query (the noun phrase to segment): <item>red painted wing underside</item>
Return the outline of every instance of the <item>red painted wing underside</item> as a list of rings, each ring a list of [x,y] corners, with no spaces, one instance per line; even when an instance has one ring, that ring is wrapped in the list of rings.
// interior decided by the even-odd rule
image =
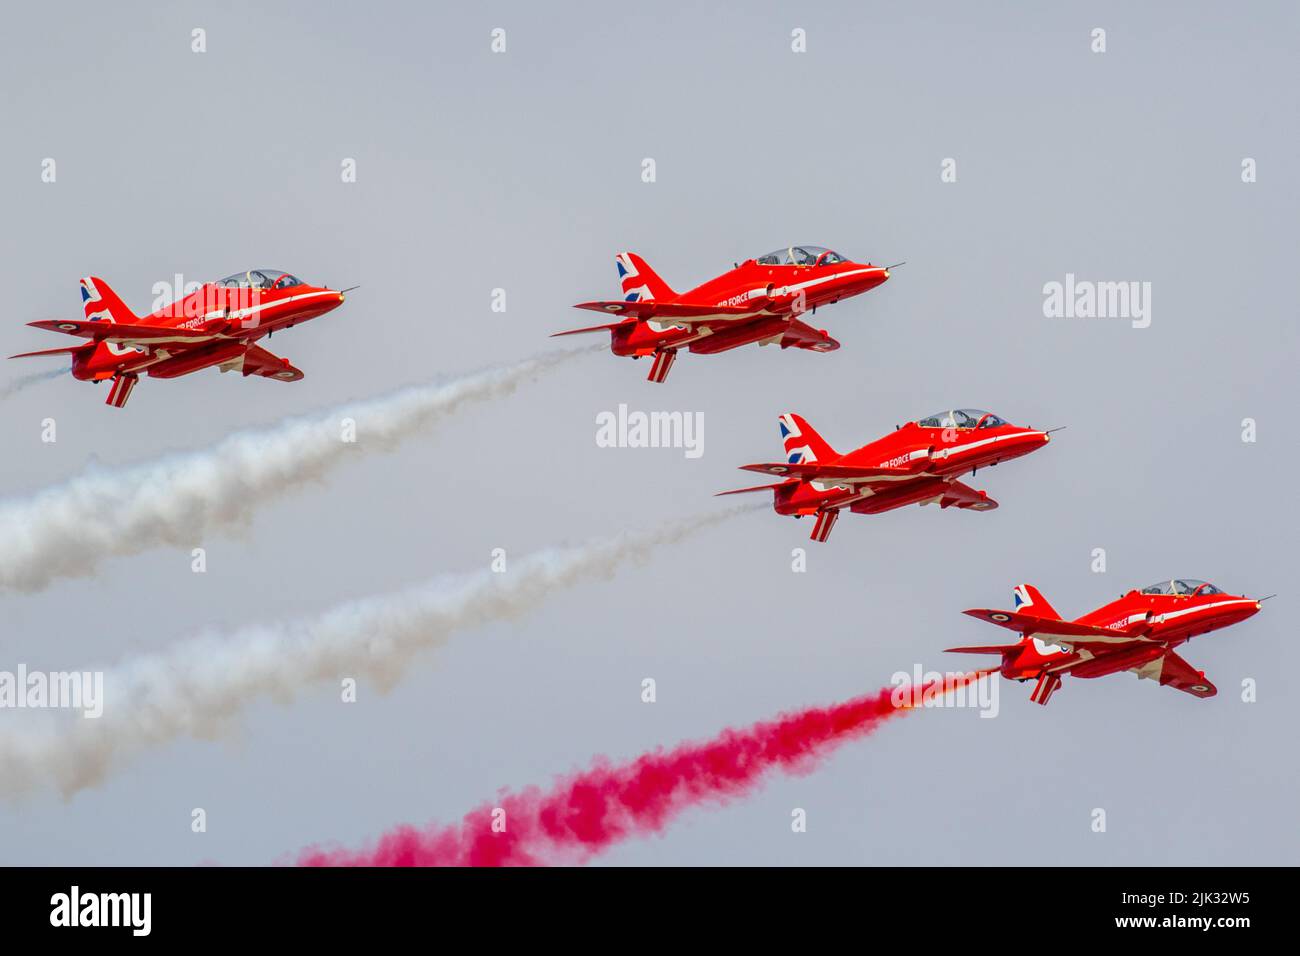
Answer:
[[[840,348],[840,343],[822,332],[797,319],[792,319],[783,335],[781,344],[785,347],[795,347],[820,351],[833,351]]]
[[[1217,695],[1216,687],[1185,660],[1172,651],[1168,651],[1159,659],[1146,668],[1132,668],[1135,672],[1158,680],[1161,686],[1168,686],[1200,698],[1208,698]],[[1158,675],[1147,671],[1156,671],[1158,666]]]
[[[940,503],[944,508],[954,506],[965,509],[992,510],[998,508],[998,503],[986,495],[958,481],[951,481],[947,486]]]
[[[866,468],[859,466],[844,466],[829,464],[806,463],[800,464],[770,463],[743,465],[741,469],[781,477],[792,477],[804,480],[848,480],[852,479],[867,480],[878,478],[916,477],[916,473],[905,469],[889,468]]]
[[[101,341],[122,342],[140,342],[171,341],[196,343],[215,339],[220,337],[216,332],[160,326],[80,320],[45,320],[29,323],[32,327]]]
[[[723,306],[702,304],[669,303],[650,300],[633,302],[621,301],[597,301],[581,303],[574,307],[620,316],[633,316],[640,319],[660,319],[687,320],[719,316],[742,316],[755,314],[756,309],[737,306]]]
[[[1141,635],[1139,630],[1121,631],[996,609],[970,609],[963,612],[968,615],[1029,636],[1037,634],[1066,638],[1072,645],[1084,643],[1073,639],[1079,638],[1098,637],[1106,638],[1110,643],[1135,640]]]
[[[298,381],[304,377],[304,373],[280,357],[259,346],[253,345],[246,350],[243,359],[242,371],[246,375],[257,375],[282,381]]]

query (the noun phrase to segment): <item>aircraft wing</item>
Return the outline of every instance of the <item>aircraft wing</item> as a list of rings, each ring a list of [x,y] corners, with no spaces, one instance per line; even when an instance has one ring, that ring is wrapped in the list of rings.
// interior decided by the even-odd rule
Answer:
[[[28,323],[31,327],[102,341],[126,343],[158,344],[166,342],[193,344],[213,340],[222,336],[217,332],[146,325],[84,320],[45,320]]]
[[[1217,688],[1205,678],[1204,673],[1196,670],[1186,661],[1171,650],[1149,662],[1130,668],[1140,678],[1157,680],[1161,686],[1168,686],[1200,698],[1208,698],[1217,695]]]
[[[634,317],[638,319],[656,319],[688,324],[710,318],[730,319],[753,315],[759,310],[740,306],[726,306],[650,301],[599,301],[580,303],[574,307],[613,315]]]
[[[1090,643],[1111,645],[1142,640],[1146,622],[1141,622],[1123,631],[1026,614],[1014,611],[980,608],[965,610],[965,614],[1028,636],[1039,635],[1058,637],[1072,646],[1086,646]]]
[[[996,501],[988,497],[986,493],[977,490],[957,481],[949,482],[947,487],[939,501],[941,508],[956,507],[963,509],[970,509],[983,511],[996,509],[999,505]]]
[[[244,376],[253,375],[284,381],[298,381],[304,377],[304,373],[292,365],[288,360],[278,356],[257,345],[250,345],[241,357],[228,364],[222,366],[222,370],[240,370]]]
[[[835,351],[840,347],[840,343],[826,334],[796,319],[792,319],[788,327],[781,338],[780,343],[783,348],[794,347],[823,352]]]
[[[838,481],[851,483],[885,479],[915,477],[916,473],[908,469],[892,468],[867,468],[859,466],[845,466],[830,464],[807,463],[797,464],[775,463],[763,463],[741,466],[742,469],[784,478],[797,478],[803,480],[815,480]]]

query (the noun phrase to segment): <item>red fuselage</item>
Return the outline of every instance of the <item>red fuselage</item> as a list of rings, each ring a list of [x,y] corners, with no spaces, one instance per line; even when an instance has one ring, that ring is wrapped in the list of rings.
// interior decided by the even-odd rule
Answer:
[[[41,320],[28,325],[86,340],[84,345],[21,353],[10,358],[29,358],[54,355],[70,356],[72,376],[82,381],[112,381],[105,404],[122,409],[142,376],[169,379],[210,367],[285,382],[301,381],[304,374],[287,360],[256,344],[263,337],[334,310],[344,301],[344,291],[308,285],[290,274],[270,269],[255,269],[212,282],[143,317],[135,315],[101,277],[87,276],[79,281],[84,319]]]
[[[663,383],[681,350],[702,354],[719,353],[757,342],[826,353],[840,346],[825,330],[812,327],[800,317],[815,312],[817,307],[866,292],[889,279],[889,268],[853,262],[826,248],[802,245],[793,246],[745,261],[726,273],[682,293],[675,292],[639,255],[628,251],[615,256],[622,298],[582,302],[575,307],[601,313],[609,323],[554,333],[559,336],[609,331],[613,354],[635,358],[654,357],[648,380]]]
[[[988,512],[998,506],[986,493],[958,481],[960,475],[1028,454],[1051,441],[1047,431],[1013,425],[993,414],[976,409],[954,409],[910,422],[879,439],[846,454],[838,454],[801,415],[784,413],[779,420],[785,456],[784,461],[744,465],[743,469],[784,479],[781,483],[738,489],[720,494],[736,494],[772,491],[774,509],[779,515],[816,517],[810,539],[826,542],[843,509],[860,514],[875,514],[913,504],[939,503],[940,507]]]
[[[941,499],[950,491],[953,480],[965,473],[1029,454],[1051,441],[1046,431],[1005,424],[990,428],[928,428],[911,421],[894,432],[835,459],[819,459],[818,464],[848,468],[906,470],[904,475],[838,482],[835,478],[807,481],[790,481],[776,490],[774,508],[781,515],[810,515],[822,510],[847,507],[854,513],[874,514],[925,501]]]
[[[98,340],[73,353],[72,374],[80,380],[100,380],[126,374],[145,374],[155,378],[172,378],[237,359],[249,345],[272,333],[318,317],[340,306],[345,296],[337,290],[301,285],[280,289],[227,288],[210,282],[192,293],[138,320],[141,325],[212,334],[207,339],[188,336],[171,341],[157,337],[128,343]],[[117,319],[115,332],[124,332],[126,324]]]
[[[1097,637],[1079,637],[1078,644],[1087,644],[1087,649],[1074,647],[1069,637],[1053,637],[1057,647],[1038,641],[1026,641],[1004,657],[1000,673],[1007,678],[1017,680],[1037,678],[1045,672],[1063,674],[1081,678],[1095,678],[1131,669],[1160,657],[1194,637],[1234,625],[1258,613],[1262,606],[1259,600],[1220,592],[1198,595],[1146,594],[1133,590],[1114,601],[1076,619],[1073,623],[1116,631],[1114,650],[1107,650]],[[1141,633],[1141,640],[1133,640],[1134,629]]]
[[[1218,691],[1207,677],[1174,650],[1195,636],[1228,627],[1254,615],[1262,608],[1262,600],[1227,594],[1207,582],[1186,578],[1159,582],[1143,589],[1130,591],[1116,600],[1074,620],[1063,619],[1032,584],[1016,586],[1014,610],[979,608],[967,610],[965,614],[1020,634],[1022,639],[1014,645],[983,645],[948,648],[949,653],[999,654],[1002,663],[995,670],[1010,680],[1036,681],[1030,700],[1045,706],[1061,685],[1064,675],[1088,679],[1126,672],[1201,699],[1213,698]]]
[[[629,322],[613,331],[611,350],[619,356],[647,356],[661,349],[684,348],[695,354],[713,354],[753,343],[781,338],[788,329],[791,319],[874,289],[889,279],[887,268],[845,261],[830,265],[761,265],[753,259],[672,299],[657,300],[657,304],[678,303],[743,310],[739,312],[694,316],[689,324],[675,324],[672,316]],[[829,351],[837,346],[823,331],[826,341],[813,349]]]

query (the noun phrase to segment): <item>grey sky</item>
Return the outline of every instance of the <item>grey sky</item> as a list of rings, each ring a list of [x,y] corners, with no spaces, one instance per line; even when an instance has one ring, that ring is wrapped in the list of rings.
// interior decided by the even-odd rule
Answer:
[[[164,746],[93,791],[0,805],[0,863],[266,863],[319,839],[357,843],[397,823],[455,819],[503,787],[542,784],[602,753],[614,758],[883,686],[897,669],[962,667],[942,647],[1002,639],[961,610],[1010,603],[1013,585],[1029,580],[1071,616],[1170,573],[1208,579],[1233,592],[1283,594],[1255,619],[1184,648],[1221,690],[1207,702],[1125,677],[1067,683],[1046,709],[1028,703],[1028,685],[1003,684],[997,720],[968,711],[921,712],[848,746],[810,777],[778,778],[748,802],[688,814],[660,839],[631,842],[601,858],[606,864],[1296,863],[1298,856],[1294,610],[1296,408],[1296,8],[1290,4],[824,4],[600,5],[27,4],[8,11],[0,52],[4,354],[67,344],[23,322],[80,314],[76,279],[99,274],[138,312],[177,271],[196,281],[263,264],[336,286],[363,285],[339,310],[271,342],[307,374],[293,385],[202,373],[172,382],[143,381],[124,411],[104,406],[104,388],[59,378],[2,400],[0,495],[26,495],[84,470],[211,444],[235,429],[552,349],[546,333],[589,323],[570,303],[617,293],[613,254],[633,249],[679,289],[786,242],[812,242],[879,263],[908,260],[882,288],[817,314],[844,347],[830,356],[750,348],[715,357],[682,356],[665,387],[645,383],[646,365],[596,354],[263,509],[250,529],[207,539],[208,573],[191,574],[188,548],[108,560],[98,575],[3,600],[0,667],[71,668],[113,664],[213,625],[234,628],[485,565],[497,546],[513,555],[723,507],[710,493],[752,482],[734,467],[779,453],[776,415],[797,410],[842,450],[944,406],[986,407],[1020,424],[1069,426],[1047,450],[975,478],[1003,507],[987,515],[911,508],[876,517],[846,515],[825,547],[808,543],[809,526],[763,511],[731,520],[614,577],[556,595],[537,615],[458,636],[386,696],[365,684],[354,706],[327,687],[250,709],[233,737]],[[1042,317],[1042,286],[1071,272],[1084,279],[1151,281],[1153,324]],[[619,406],[704,412],[706,453],[597,448],[595,415]],[[0,368],[0,384],[46,367],[31,359]],[[657,679],[659,703],[640,703],[641,678]],[[793,547],[809,549],[808,573],[790,573]],[[507,29],[508,53],[489,52],[490,29]],[[808,833],[790,833],[791,808],[808,810]],[[191,808],[207,810],[208,833],[190,833]],[[1259,681],[1259,703],[1240,702],[1242,679]],[[358,183],[340,183],[342,158],[357,159]],[[1258,161],[1258,183],[1241,183],[1242,157]],[[1092,28],[1106,28],[1108,52],[1089,52]],[[207,29],[207,53],[190,53],[192,28]],[[958,182],[939,182],[944,157],[957,159]],[[489,310],[492,288],[507,289],[507,313]],[[790,52],[794,27],[808,31],[808,53]],[[57,160],[57,183],[40,182],[42,158]],[[57,419],[58,443],[39,441],[45,417]],[[656,159],[658,182],[640,182],[642,158]],[[1090,832],[1094,807],[1107,809],[1108,832]],[[1244,417],[1258,420],[1258,442],[1240,441]],[[1089,570],[1095,547],[1107,549],[1107,573]]]

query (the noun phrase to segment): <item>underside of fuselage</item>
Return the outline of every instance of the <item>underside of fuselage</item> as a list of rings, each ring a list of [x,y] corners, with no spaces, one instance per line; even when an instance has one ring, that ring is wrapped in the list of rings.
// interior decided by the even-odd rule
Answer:
[[[823,542],[827,540],[839,513],[844,510],[857,514],[875,515],[916,504],[938,503],[944,507],[954,503],[964,507],[996,507],[996,502],[967,499],[969,494],[981,495],[961,486],[954,486],[953,480],[937,476],[922,475],[898,481],[882,483],[865,482],[848,485],[835,485],[824,482],[791,480],[771,487],[774,494],[774,510],[780,515],[798,517],[815,517],[817,522],[810,536],[813,541]]]
[[[744,321],[729,321],[712,324],[666,325],[649,320],[634,320],[611,327],[611,351],[617,355],[634,358],[653,357],[654,365],[648,377],[650,381],[663,382],[679,351],[703,355],[717,354],[753,344],[767,345],[774,344],[784,348],[794,347],[815,351],[833,351],[840,345],[823,330],[815,330],[788,316],[763,315]]]
[[[87,345],[73,355],[73,376],[81,380],[112,383],[106,404],[123,408],[141,377],[173,379],[216,366],[223,371],[238,370],[246,376],[252,374],[285,380],[297,380],[303,375],[285,359],[274,356],[250,341],[222,339],[184,349],[173,350],[162,347],[143,349],[113,349],[100,342]]]
[[[20,353],[11,359],[61,354],[70,356],[72,377],[84,381],[112,381],[107,404],[123,407],[142,375],[167,380],[212,367],[283,381],[299,381],[304,374],[285,359],[256,344],[258,340],[331,311],[343,303],[346,291],[306,285],[292,275],[276,270],[255,270],[210,283],[143,317],[134,314],[104,280],[90,275],[80,282],[85,320],[42,320],[28,325],[81,338],[81,344],[60,348]]]

